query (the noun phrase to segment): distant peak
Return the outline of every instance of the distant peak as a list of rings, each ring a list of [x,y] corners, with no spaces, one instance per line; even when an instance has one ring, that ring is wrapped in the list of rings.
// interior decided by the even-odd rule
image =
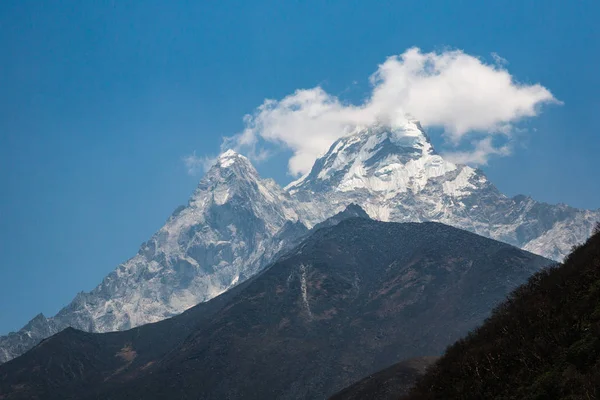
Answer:
[[[368,219],[370,219],[369,215],[364,211],[364,209],[357,204],[356,203],[352,203],[347,206],[346,206],[345,210],[338,214],[344,214],[350,216],[358,217]]]
[[[349,180],[352,187],[342,188],[344,191],[355,187],[356,180],[367,171],[372,169],[378,171],[390,164],[395,168],[414,160],[425,159],[436,154],[427,135],[417,119],[407,119],[401,123],[389,124],[381,121],[368,125],[355,127],[354,132],[335,141],[324,156],[318,159],[309,173],[286,187],[289,191],[293,191],[307,182],[327,181],[337,185]]]
[[[344,210],[339,212],[326,220],[317,224],[313,227],[313,231],[326,227],[330,227],[338,224],[343,221],[348,219],[355,218],[371,219],[369,215],[366,213],[362,207],[355,203],[350,203]]]
[[[223,159],[228,158],[240,156],[237,152],[231,149],[228,150],[224,152],[219,155],[219,159]]]
[[[35,326],[37,326],[46,322],[47,320],[45,316],[41,313],[39,313],[32,319],[28,322],[24,328],[26,330],[34,329],[32,328]]]
[[[230,149],[220,154],[216,159],[214,164],[201,180],[196,190],[189,201],[189,204],[202,204],[205,193],[211,193],[221,200],[217,202],[222,203],[229,198],[230,190],[236,187],[245,187],[261,180],[258,173],[248,158]]]
[[[249,160],[244,156],[231,149],[229,149],[219,155],[217,159],[216,166],[220,167],[225,168],[229,167],[237,163],[241,162],[245,164],[250,164]]]
[[[403,144],[404,144],[402,140],[407,138],[412,139],[416,138],[421,139],[425,142],[429,143],[429,138],[422,127],[419,121],[415,119],[410,119],[401,124],[394,124],[394,125],[378,123],[363,130],[363,134],[371,135],[376,134],[386,134],[393,141],[398,141]]]
[[[351,137],[357,135],[381,133],[382,132],[395,133],[402,136],[423,136],[427,137],[426,133],[419,120],[412,118],[407,118],[401,121],[393,122],[378,120],[370,124],[355,126],[354,130],[347,137]]]
[[[32,320],[32,321],[35,320],[46,320],[46,318],[43,313],[38,313]]]
[[[286,187],[292,194],[304,185],[312,185],[312,190],[323,190],[325,186],[343,191],[369,187],[375,183],[374,191],[405,190],[408,183],[416,188],[421,188],[431,174],[442,173],[445,169],[456,169],[454,165],[446,165],[441,169],[437,167],[444,162],[436,153],[429,139],[417,119],[407,119],[399,123],[385,123],[381,121],[366,126],[357,126],[353,133],[334,142],[325,155],[318,159],[309,173]],[[420,178],[414,185],[407,181],[414,177]],[[420,173],[425,170],[429,172]]]
[[[401,154],[414,153],[424,155],[431,154],[435,154],[431,141],[418,120],[414,119],[407,119],[400,123],[388,123],[380,121],[367,125],[360,126],[356,126],[352,133],[337,140],[332,145],[324,156],[324,158],[335,156],[339,153],[353,154],[357,155],[362,150],[366,151],[370,153],[383,150],[383,152],[388,154],[392,153]]]

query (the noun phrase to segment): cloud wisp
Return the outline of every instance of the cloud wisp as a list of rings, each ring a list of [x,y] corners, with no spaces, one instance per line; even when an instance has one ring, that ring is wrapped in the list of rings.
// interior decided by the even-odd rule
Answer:
[[[208,170],[214,165],[216,161],[216,157],[201,156],[197,156],[195,150],[192,154],[182,157],[182,160],[186,168],[188,174],[194,176],[200,173]]]
[[[419,120],[424,127],[441,128],[448,145],[453,148],[464,143],[472,143],[472,151],[452,151],[448,153],[455,160],[472,164],[485,164],[491,155],[503,156],[511,153],[508,146],[494,147],[492,139],[498,135],[510,138],[514,125],[523,119],[538,115],[541,105],[559,102],[548,89],[538,84],[518,83],[506,68],[507,61],[493,52],[491,64],[460,50],[424,53],[419,48],[411,48],[399,55],[388,57],[370,78],[371,92],[362,104],[348,104],[318,86],[310,89],[301,89],[279,100],[266,99],[254,112],[244,117],[245,129],[240,133],[225,140],[224,146],[252,155],[264,156],[260,145],[263,140],[292,150],[288,166],[289,172],[295,176],[308,172],[316,159],[338,138],[349,134],[358,126],[381,122],[394,126],[404,124],[408,115]]]
[[[483,165],[487,164],[489,157],[494,155],[501,156],[506,156],[511,154],[511,148],[509,144],[503,144],[505,145],[495,147],[492,142],[493,138],[488,136],[482,139],[473,141],[472,144],[472,150],[466,151],[454,151],[446,152],[442,155],[449,161],[460,164],[479,165]]]

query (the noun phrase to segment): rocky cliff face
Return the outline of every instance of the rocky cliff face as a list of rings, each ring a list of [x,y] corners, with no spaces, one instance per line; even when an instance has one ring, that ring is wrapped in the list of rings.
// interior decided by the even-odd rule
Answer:
[[[211,299],[258,272],[289,241],[307,230],[300,223],[291,198],[271,180],[263,180],[245,157],[230,151],[221,155],[216,164],[202,180],[187,205],[176,210],[163,227],[148,241],[144,244],[135,256],[121,265],[104,279],[102,283],[91,292],[78,294],[72,302],[52,318],[37,317],[19,332],[0,338],[0,362],[4,362],[23,353],[41,340],[67,327],[93,332],[118,331],[161,320],[176,315],[201,302]],[[279,232],[288,221],[297,225],[296,231]]]

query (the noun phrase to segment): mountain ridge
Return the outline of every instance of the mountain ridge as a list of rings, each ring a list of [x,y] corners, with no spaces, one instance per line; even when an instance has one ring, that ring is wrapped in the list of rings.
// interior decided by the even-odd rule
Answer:
[[[582,246],[577,246],[561,265],[538,272],[494,309],[490,318],[470,334],[450,346],[439,360],[420,378],[407,396],[401,399],[426,399],[449,398],[474,399],[489,398],[498,399],[517,398],[526,400],[541,399],[592,399],[600,396],[600,223],[594,234]]]
[[[280,241],[275,244],[270,242],[287,221],[297,221],[297,215],[291,206],[289,196],[270,180],[262,180],[247,158],[232,151],[224,153],[202,179],[186,206],[179,207],[150,239],[142,245],[137,254],[114,270],[91,292],[81,292],[52,318],[37,319],[37,329],[19,331],[0,338],[0,362],[4,362],[22,353],[43,339],[69,326],[92,332],[103,332],[127,329],[147,323],[156,322],[182,312],[198,303],[214,297],[253,275],[269,262],[285,243]]]
[[[137,254],[114,270],[90,293],[81,292],[53,317],[38,319],[32,328],[0,337],[0,364],[21,354],[44,338],[69,326],[93,332],[122,330],[170,317],[223,292],[257,273],[280,253],[298,241],[308,230],[353,204],[359,204],[371,218],[385,221],[402,222],[437,221],[493,238],[554,259],[560,259],[576,244],[585,240],[600,217],[600,210],[580,210],[564,205],[553,205],[537,202],[529,197],[507,197],[491,184],[480,170],[448,162],[436,152],[418,121],[410,121],[405,125],[393,128],[380,124],[359,129],[352,135],[338,139],[324,156],[316,161],[310,173],[282,189],[273,180],[263,179],[245,156],[229,150],[220,155],[195,189],[186,206],[178,207],[159,230],[141,246]]]

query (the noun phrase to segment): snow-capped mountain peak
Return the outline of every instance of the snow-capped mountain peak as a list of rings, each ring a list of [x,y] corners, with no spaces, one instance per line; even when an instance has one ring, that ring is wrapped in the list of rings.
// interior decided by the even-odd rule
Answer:
[[[475,178],[475,170],[467,166],[457,165],[446,160],[437,153],[418,121],[412,120],[403,125],[392,127],[381,124],[359,128],[353,134],[339,139],[333,144],[325,155],[317,160],[309,174],[289,185],[286,189],[303,204],[315,197],[313,192],[324,198],[326,203],[334,199],[333,204],[340,204],[332,212],[338,212],[351,202],[358,202],[373,218],[386,221],[396,219],[393,215],[396,202],[403,196],[413,196],[427,190],[441,179],[445,182],[442,193],[452,195],[466,194],[474,185],[473,179],[478,180],[482,177]],[[322,220],[330,215],[317,207],[311,209],[307,218],[310,222]],[[413,220],[406,215],[406,220]]]
[[[0,362],[6,361],[22,353],[43,339],[69,326],[87,331],[100,332],[122,330],[148,323],[156,322],[180,313],[193,306],[216,296],[258,272],[286,243],[279,238],[275,244],[272,240],[288,221],[298,221],[299,217],[290,196],[271,179],[262,179],[247,158],[233,151],[227,151],[220,155],[212,167],[201,180],[186,206],[178,207],[162,227],[142,246],[136,255],[116,268],[91,292],[78,294],[70,304],[52,318],[38,316],[17,334],[0,338]]]
[[[553,259],[563,259],[571,243],[585,240],[590,233],[595,221],[600,219],[600,212],[579,210],[563,205],[555,206],[517,197],[509,198],[492,185],[481,170],[447,161],[436,152],[418,121],[412,120],[401,126],[392,127],[381,124],[359,128],[352,134],[337,140],[323,156],[317,160],[309,173],[285,188],[297,202],[297,208],[304,211],[303,221],[308,225],[313,225],[342,210],[351,203],[359,204],[373,219],[398,222],[433,221],[445,223],[524,248]]]
[[[238,191],[256,187],[261,180],[258,173],[249,160],[244,156],[232,150],[228,150],[220,155],[214,164],[202,179],[196,189],[189,202],[189,206],[194,207],[201,208],[206,205],[207,197],[204,195],[209,191],[211,194],[210,199],[217,204],[224,204],[235,193],[241,194]]]
[[[221,168],[226,168],[231,167],[237,163],[242,164],[246,166],[250,166],[253,170],[253,168],[249,160],[244,156],[231,149],[230,149],[218,155],[217,161],[215,165]]]
[[[310,173],[286,188],[293,194],[300,190],[310,190],[314,191],[331,190],[342,192],[348,192],[358,190],[368,190],[376,193],[385,194],[409,191],[418,192],[424,188],[429,180],[457,169],[456,165],[445,160],[435,152],[429,139],[417,121],[409,121],[405,125],[391,128],[381,124],[357,129],[354,134],[341,138],[335,142],[324,156],[317,160]]]

